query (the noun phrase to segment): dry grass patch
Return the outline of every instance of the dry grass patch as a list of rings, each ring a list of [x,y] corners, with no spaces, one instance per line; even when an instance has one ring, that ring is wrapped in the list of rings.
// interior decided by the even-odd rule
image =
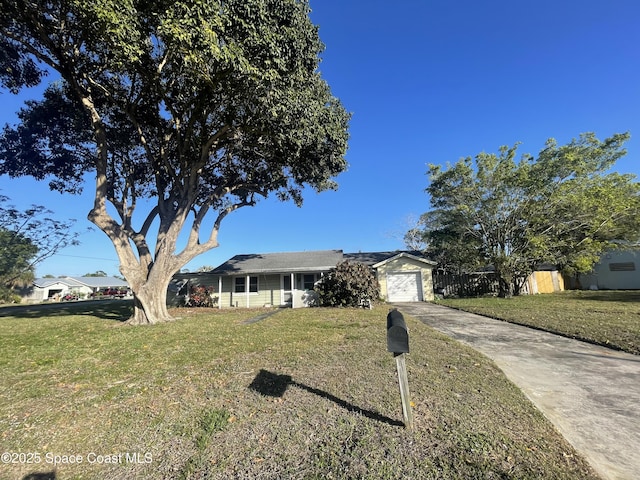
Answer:
[[[590,468],[490,360],[407,317],[412,351],[407,361],[416,430],[404,430],[393,356],[386,351],[386,308],[372,310],[330,309],[283,310],[257,323],[246,322],[264,311],[228,310],[180,310],[181,321],[149,327],[127,327],[105,315],[66,314],[36,318],[9,317],[0,319],[0,363],[5,374],[0,382],[0,425],[2,450],[14,452],[39,452],[43,461],[32,465],[0,464],[0,477],[19,479],[30,473],[52,471],[52,465],[44,461],[45,452],[83,456],[83,463],[58,465],[56,479],[85,478],[119,479],[336,478],[597,479]],[[121,461],[114,463],[89,463],[91,453]]]

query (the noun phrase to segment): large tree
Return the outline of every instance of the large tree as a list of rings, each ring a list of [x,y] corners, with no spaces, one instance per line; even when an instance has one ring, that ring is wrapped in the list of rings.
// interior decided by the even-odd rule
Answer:
[[[72,231],[74,220],[64,221],[56,220],[49,216],[52,212],[43,206],[33,205],[23,211],[8,203],[10,198],[0,194],[0,300],[6,300],[11,296],[13,287],[23,287],[29,285],[34,279],[36,265],[69,245],[77,245],[79,233]]]
[[[61,80],[49,88],[41,101],[29,103],[20,113],[20,125],[5,129],[0,143],[0,173],[51,178],[51,187],[66,192],[78,192],[88,171],[95,173],[95,201],[87,217],[112,240],[120,261],[120,270],[134,292],[134,313],[129,323],[140,324],[171,320],[165,303],[167,286],[173,274],[196,256],[215,247],[222,220],[232,212],[271,194],[300,205],[305,186],[320,191],[336,187],[333,178],[345,169],[349,116],[317,71],[323,46],[311,21],[306,0],[126,0],[121,2],[78,0],[0,0],[0,81],[12,91],[40,82],[46,70],[57,73]],[[141,197],[154,200],[149,212],[133,215]],[[200,232],[207,215],[211,216],[211,230]],[[182,231],[187,231],[184,244],[178,242]]]
[[[467,157],[444,169],[438,165],[429,165],[429,185],[426,190],[430,197],[431,209],[421,217],[420,224],[406,235],[408,240],[423,240],[428,252],[440,260],[446,269],[458,271],[480,266],[493,266],[499,280],[501,297],[518,293],[524,279],[541,263],[550,262],[571,273],[588,273],[604,250],[625,241],[637,241],[640,237],[640,185],[633,176],[610,172],[616,161],[627,152],[622,148],[630,135],[618,133],[600,142],[593,133],[586,133],[562,147],[550,138],[537,158],[526,154],[517,159],[517,146],[501,147],[498,154],[480,152],[474,159]]]

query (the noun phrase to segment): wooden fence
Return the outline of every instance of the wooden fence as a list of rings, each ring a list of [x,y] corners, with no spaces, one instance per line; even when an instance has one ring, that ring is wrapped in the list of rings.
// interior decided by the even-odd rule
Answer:
[[[459,297],[474,297],[486,295],[497,295],[499,291],[499,287],[497,277],[494,272],[487,272],[483,273],[461,274],[451,274],[433,273],[433,278],[434,294],[446,297],[456,296]],[[535,271],[523,283],[519,294],[528,294],[549,293],[561,291],[565,289],[564,279],[559,271]]]
[[[463,297],[473,297],[498,293],[499,289],[497,278],[495,274],[491,272],[485,273],[459,274],[449,274],[433,273],[433,279],[434,293],[437,295],[442,295],[446,297],[454,296]]]

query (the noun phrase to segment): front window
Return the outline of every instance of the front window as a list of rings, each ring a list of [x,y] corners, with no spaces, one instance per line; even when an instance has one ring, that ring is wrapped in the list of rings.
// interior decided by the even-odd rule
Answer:
[[[246,293],[247,277],[235,277],[235,282],[234,293]],[[248,277],[249,281],[249,293],[258,293],[258,278],[259,277],[255,276]]]
[[[313,290],[315,281],[315,275],[313,274],[304,274],[303,277],[303,290]]]
[[[256,276],[253,276],[249,277],[249,291],[252,293],[257,293],[258,291],[258,277]]]

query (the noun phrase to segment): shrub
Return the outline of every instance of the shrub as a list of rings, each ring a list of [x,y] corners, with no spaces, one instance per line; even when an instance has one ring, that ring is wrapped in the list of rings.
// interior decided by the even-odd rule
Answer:
[[[367,306],[379,298],[380,290],[378,282],[372,269],[366,265],[356,262],[351,262],[347,260],[339,264],[326,275],[317,285],[315,289],[318,296],[318,305],[323,306],[334,306],[350,307]]]
[[[13,289],[4,285],[0,285],[0,303],[10,303],[12,304],[17,303],[21,303],[22,299],[18,294],[13,291]]]
[[[192,285],[189,290],[189,295],[185,306],[196,307],[213,307],[213,302],[211,294],[214,293],[213,288],[202,285]]]

